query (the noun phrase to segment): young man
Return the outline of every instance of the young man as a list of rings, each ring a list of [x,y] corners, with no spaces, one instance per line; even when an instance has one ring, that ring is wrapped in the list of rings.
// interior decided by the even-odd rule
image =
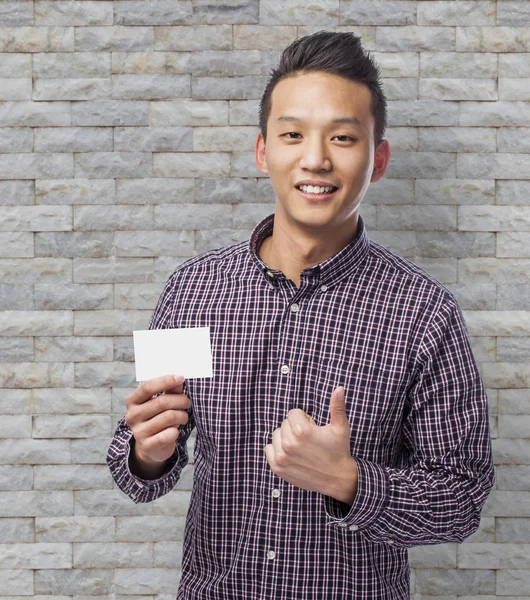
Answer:
[[[151,328],[210,326],[214,366],[214,378],[187,380],[169,375],[144,383],[127,398],[127,413],[120,423],[108,453],[108,463],[118,486],[136,502],[150,502],[172,489],[188,459],[185,443],[193,427],[197,429],[194,481],[185,535],[183,566],[178,598],[211,600],[312,599],[404,600],[409,597],[408,546],[462,541],[477,529],[483,504],[494,482],[486,399],[458,305],[449,291],[419,268],[369,240],[358,209],[369,184],[383,177],[391,154],[385,137],[386,105],[377,68],[353,34],[321,32],[295,41],[285,50],[262,98],[255,162],[270,177],[276,196],[276,212],[256,227],[249,242],[210,252],[188,261],[169,279],[152,318]]]

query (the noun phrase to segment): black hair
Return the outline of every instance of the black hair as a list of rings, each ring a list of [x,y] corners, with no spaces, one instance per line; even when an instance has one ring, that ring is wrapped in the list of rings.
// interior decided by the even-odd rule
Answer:
[[[387,114],[386,99],[382,87],[379,67],[367,51],[362,47],[360,38],[351,33],[340,33],[321,31],[314,34],[295,39],[282,53],[278,68],[272,70],[266,87],[261,99],[259,109],[259,125],[262,136],[266,139],[268,118],[270,114],[272,92],[280,80],[309,72],[322,72],[338,75],[367,86],[371,95],[371,109],[374,120],[374,137],[376,147],[384,139],[387,123]]]

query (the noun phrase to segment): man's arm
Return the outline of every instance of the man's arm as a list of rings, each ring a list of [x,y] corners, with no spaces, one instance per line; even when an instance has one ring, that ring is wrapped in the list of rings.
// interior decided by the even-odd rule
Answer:
[[[135,441],[131,430],[123,418],[119,422],[113,439],[107,452],[107,463],[114,480],[120,489],[136,503],[144,503],[153,501],[171,491],[178,481],[182,471],[188,462],[188,453],[186,443],[193,428],[193,420],[190,414],[188,423],[180,428],[173,455],[166,461],[160,464],[161,473],[135,471],[135,459],[131,457],[134,450]],[[159,476],[153,479],[151,475]]]
[[[347,526],[374,542],[386,542],[400,547],[462,541],[478,528],[482,508],[494,482],[494,473],[486,396],[472,353],[462,315],[456,303],[446,303],[433,320],[424,338],[416,363],[415,378],[409,393],[411,410],[403,424],[403,442],[406,459],[401,467],[389,468],[354,456],[358,472],[356,497],[350,507],[326,496],[325,508],[335,523]]]
[[[184,467],[188,461],[186,442],[194,426],[193,416],[190,409],[187,414],[177,409],[184,407],[183,389],[174,387],[183,385],[170,377],[171,383],[166,384],[162,380],[160,389],[152,387],[154,380],[145,383],[134,391],[127,399],[128,409],[126,417],[120,420],[107,454],[107,463],[117,486],[136,503],[152,501],[170,491],[176,484]],[[175,292],[178,280],[178,270],[168,281],[160,297],[150,322],[149,329],[163,329],[171,326],[170,318],[175,305]],[[133,429],[138,432],[139,437],[146,448],[151,447],[151,454],[141,449],[133,434]],[[170,392],[177,392],[181,396],[169,395],[156,398],[150,397],[166,389]],[[185,399],[187,408],[190,403]]]

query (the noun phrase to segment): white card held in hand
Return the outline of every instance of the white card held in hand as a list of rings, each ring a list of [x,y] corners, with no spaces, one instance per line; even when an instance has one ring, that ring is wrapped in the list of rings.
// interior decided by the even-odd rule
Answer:
[[[210,327],[198,327],[196,328],[168,329],[133,331],[136,372],[136,380],[143,381],[165,375],[183,375],[186,379],[212,377],[212,359],[210,341]]]

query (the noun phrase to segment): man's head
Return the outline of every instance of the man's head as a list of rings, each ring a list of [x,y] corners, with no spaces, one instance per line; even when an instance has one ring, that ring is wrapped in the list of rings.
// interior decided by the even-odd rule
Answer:
[[[371,110],[374,120],[374,140],[376,148],[383,139],[387,124],[387,116],[386,99],[381,85],[379,69],[370,56],[362,47],[360,38],[351,33],[337,33],[322,31],[317,33],[297,39],[283,51],[278,68],[273,70],[260,102],[259,117],[260,130],[265,140],[267,136],[267,122],[270,115],[272,93],[277,84],[283,79],[306,73],[319,72],[337,75],[366,86],[371,95]]]
[[[261,112],[263,132],[258,133],[255,146],[256,165],[262,173],[269,175],[276,197],[275,225],[284,226],[328,238],[341,231],[344,238],[355,231],[358,209],[369,185],[383,177],[390,157],[389,143],[382,138],[386,123],[385,99],[379,84],[377,67],[363,54],[357,38],[353,35],[322,32],[297,41],[284,51],[279,68],[273,73],[265,94]],[[352,60],[356,55],[362,63],[362,68]]]

